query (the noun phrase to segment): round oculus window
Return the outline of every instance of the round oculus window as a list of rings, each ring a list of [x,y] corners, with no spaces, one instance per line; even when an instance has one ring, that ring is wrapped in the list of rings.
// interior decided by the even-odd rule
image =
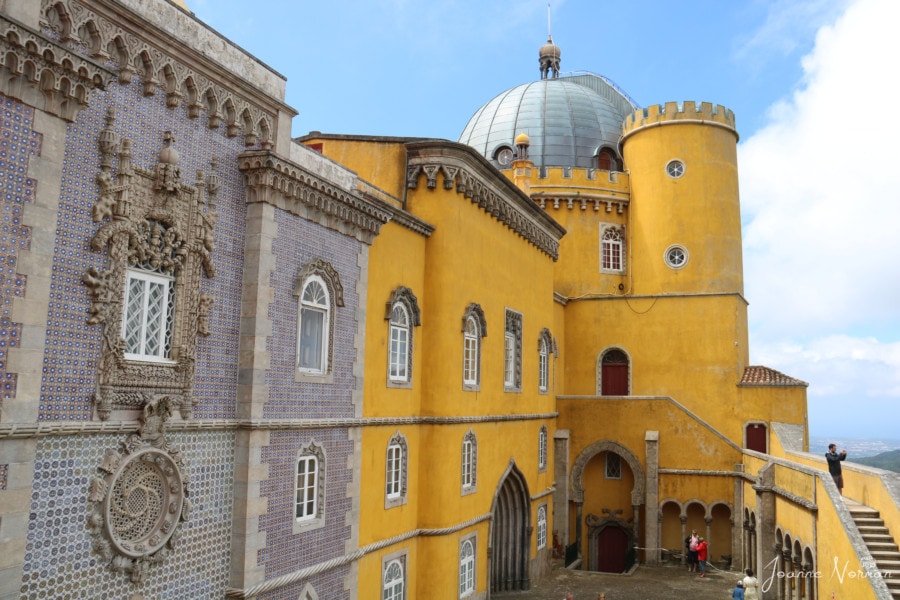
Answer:
[[[680,269],[685,266],[689,258],[688,252],[684,247],[677,245],[672,245],[665,252],[665,261],[668,266],[673,269]]]
[[[684,163],[679,160],[673,160],[666,164],[666,172],[669,177],[674,178],[679,178],[683,176],[685,171],[685,167]]]
[[[497,152],[496,157],[497,162],[502,166],[506,167],[510,165],[514,157],[513,150],[507,147],[504,147]]]

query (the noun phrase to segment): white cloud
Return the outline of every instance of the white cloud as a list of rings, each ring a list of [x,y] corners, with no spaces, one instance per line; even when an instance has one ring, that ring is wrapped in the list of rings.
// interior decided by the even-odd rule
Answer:
[[[810,414],[815,413],[814,397],[898,397],[900,386],[897,376],[900,351],[900,234],[900,171],[896,146],[900,136],[900,119],[895,118],[893,103],[895,85],[890,63],[900,55],[900,38],[894,28],[900,20],[900,4],[894,0],[857,0],[830,26],[819,29],[813,50],[803,60],[804,80],[798,90],[769,111],[769,124],[739,145],[742,204],[744,208],[745,278],[751,313],[754,360],[810,380]]]

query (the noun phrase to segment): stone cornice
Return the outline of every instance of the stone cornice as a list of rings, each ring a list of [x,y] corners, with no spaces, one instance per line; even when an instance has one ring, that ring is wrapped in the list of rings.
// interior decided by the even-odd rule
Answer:
[[[543,209],[550,207],[557,209],[563,208],[571,210],[578,208],[583,211],[590,209],[596,212],[603,210],[609,214],[614,211],[621,215],[629,205],[630,201],[629,197],[616,196],[605,194],[559,194],[538,192],[533,194],[534,201]]]
[[[483,157],[468,146],[443,140],[429,140],[407,142],[407,188],[417,189],[420,177],[425,175],[427,189],[437,189],[438,173],[441,174],[445,191],[455,189],[457,193],[463,195],[554,260],[558,259],[559,241],[565,233],[565,229],[555,221],[507,178],[503,176]]]
[[[363,196],[371,202],[386,211],[390,213],[390,221],[395,223],[425,237],[430,237],[435,228],[427,222],[412,215],[407,212],[388,203],[362,190]]]
[[[207,419],[173,420],[167,422],[167,432],[191,431],[254,430],[276,431],[281,430],[298,430],[419,425],[450,425],[540,420],[552,419],[558,417],[558,412],[542,413],[434,417],[422,416],[401,416],[393,417],[330,419]],[[140,424],[137,420],[70,422],[65,421],[30,423],[10,423],[0,424],[0,439],[16,439],[55,436],[134,433]]]
[[[244,133],[246,145],[275,143],[277,115],[280,111],[292,117],[296,112],[284,103],[284,78],[185,12],[166,2],[149,4],[140,0],[121,2],[110,0],[95,0],[83,3],[76,0],[42,0],[41,25],[56,32],[60,43],[76,52],[80,51],[98,62],[114,62],[120,83],[129,83],[135,75],[141,77],[145,96],[163,91],[168,106],[174,108],[185,102],[189,118],[197,118],[205,111],[210,129],[225,126],[229,138]]]
[[[79,111],[88,105],[90,93],[97,88],[105,88],[115,74],[89,59],[78,55],[21,23],[0,15],[0,50],[7,59],[0,63],[0,92],[70,122],[75,120]]]
[[[247,202],[266,202],[291,213],[308,219],[328,228],[342,232],[368,244],[373,242],[383,224],[390,220],[390,213],[356,193],[339,187],[302,167],[266,150],[244,152],[238,156],[238,165],[245,178],[247,189]]]

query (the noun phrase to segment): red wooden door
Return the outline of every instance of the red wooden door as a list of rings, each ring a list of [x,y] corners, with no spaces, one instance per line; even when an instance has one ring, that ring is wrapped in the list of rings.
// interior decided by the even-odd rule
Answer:
[[[763,453],[767,453],[767,427],[763,424],[751,424],[746,427],[746,448]]]
[[[601,395],[606,396],[624,396],[629,394],[628,383],[628,363],[606,363],[602,365],[601,388]]]
[[[608,526],[600,532],[598,540],[598,566],[597,570],[601,572],[620,573],[625,572],[626,561],[626,557],[628,546],[628,535],[623,529],[613,526]]]

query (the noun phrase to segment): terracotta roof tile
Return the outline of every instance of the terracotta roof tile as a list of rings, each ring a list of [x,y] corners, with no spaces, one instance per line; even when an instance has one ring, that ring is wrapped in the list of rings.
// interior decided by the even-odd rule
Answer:
[[[774,386],[801,386],[808,387],[808,383],[803,381],[786,375],[776,370],[763,366],[750,366],[746,367],[739,385]]]

